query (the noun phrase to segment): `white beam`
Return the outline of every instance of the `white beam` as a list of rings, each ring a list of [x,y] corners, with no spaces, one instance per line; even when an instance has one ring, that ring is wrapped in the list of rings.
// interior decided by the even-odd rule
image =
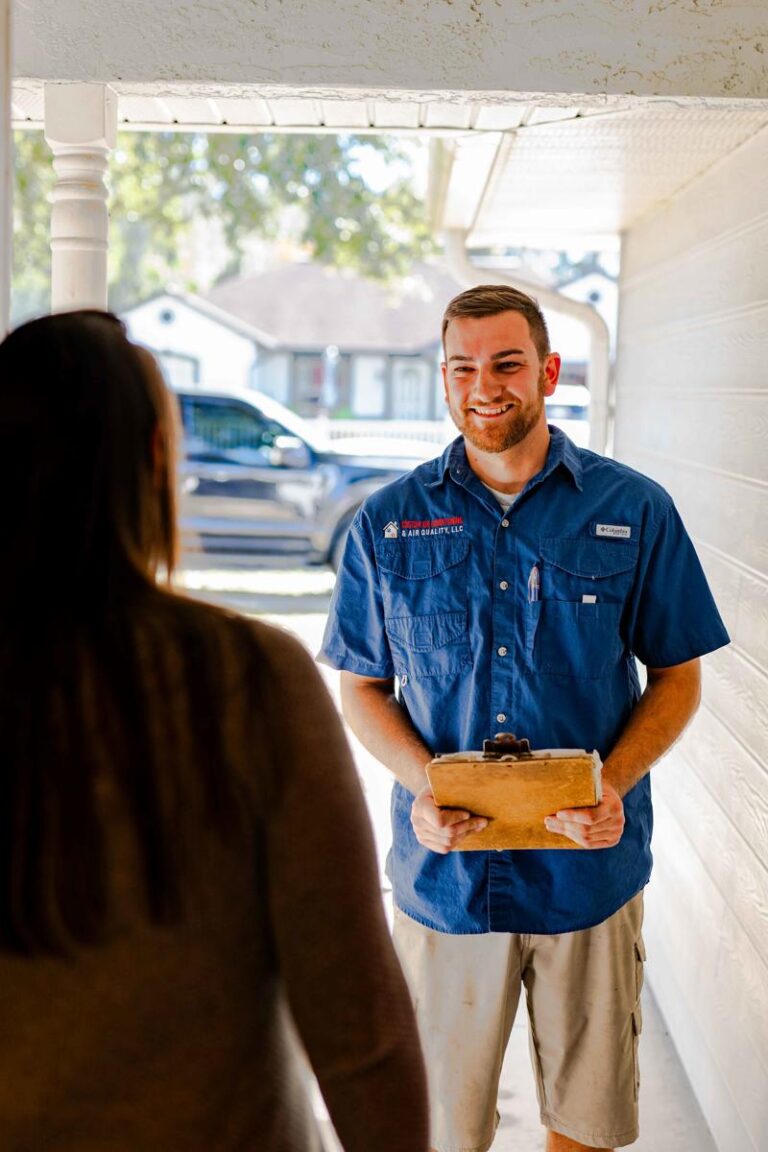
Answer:
[[[12,237],[11,210],[13,186],[12,173],[11,99],[11,73],[12,69],[11,46],[11,0],[0,0],[0,338],[4,335],[9,326]]]
[[[105,179],[110,151],[115,147],[117,127],[117,96],[108,85],[47,83],[45,87],[45,137],[53,152],[53,165],[58,179],[52,194],[51,240],[52,258],[52,311],[63,311],[81,308],[107,309],[108,195]]]

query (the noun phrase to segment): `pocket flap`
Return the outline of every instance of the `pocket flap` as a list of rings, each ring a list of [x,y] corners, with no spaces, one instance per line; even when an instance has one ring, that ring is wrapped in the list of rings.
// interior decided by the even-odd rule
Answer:
[[[446,613],[411,616],[390,617],[385,620],[385,628],[389,638],[412,651],[432,651],[467,637],[467,612],[452,612]]]
[[[542,560],[559,568],[572,575],[588,578],[608,577],[633,569],[637,561],[638,553],[637,545],[587,539],[561,539],[553,538],[540,540],[540,549]]]
[[[409,579],[426,579],[439,574],[463,562],[468,554],[469,541],[461,537],[442,537],[435,538],[410,538],[406,540],[382,540],[376,548],[377,562],[381,570]]]

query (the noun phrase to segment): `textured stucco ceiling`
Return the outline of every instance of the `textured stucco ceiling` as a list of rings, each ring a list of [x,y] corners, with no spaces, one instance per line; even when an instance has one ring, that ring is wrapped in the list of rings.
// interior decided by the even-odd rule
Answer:
[[[615,94],[747,98],[768,98],[768,9],[764,0],[302,0],[179,0],[172,4],[156,0],[14,0],[15,70],[16,77],[134,83],[173,83],[353,87],[460,92],[580,93],[591,97]]]

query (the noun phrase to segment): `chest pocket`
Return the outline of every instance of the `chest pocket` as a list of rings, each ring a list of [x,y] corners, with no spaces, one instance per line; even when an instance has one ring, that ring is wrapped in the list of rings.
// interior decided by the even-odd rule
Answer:
[[[462,538],[438,537],[381,541],[377,551],[386,629],[396,673],[406,685],[408,678],[416,679],[456,674],[471,664],[467,617],[467,573],[468,541]]]
[[[540,600],[526,605],[526,643],[529,662],[536,671],[549,675],[596,679],[608,675],[622,656],[624,648],[620,627],[623,610],[632,586],[638,555],[638,545],[582,539],[545,539],[540,542],[541,568]],[[584,602],[584,596],[595,598],[593,602]]]

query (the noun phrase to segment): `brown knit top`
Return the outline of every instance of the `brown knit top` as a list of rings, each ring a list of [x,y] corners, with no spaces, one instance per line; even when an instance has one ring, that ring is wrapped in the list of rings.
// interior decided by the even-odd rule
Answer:
[[[178,835],[188,847],[192,881],[182,924],[158,927],[148,916],[137,836],[111,762],[109,725],[100,714],[98,675],[82,689],[93,703],[93,741],[99,760],[99,805],[107,835],[112,916],[107,943],[77,949],[70,958],[26,957],[0,952],[0,1150],[12,1152],[319,1152],[321,1144],[307,1099],[305,1061],[293,1022],[303,1042],[345,1149],[357,1152],[425,1152],[427,1145],[423,1072],[410,1003],[385,927],[367,812],[338,717],[312,661],[296,641],[265,625],[248,623],[203,605],[176,601],[170,614],[159,608],[136,620],[137,649],[144,671],[144,706],[151,711],[153,737],[167,752],[169,801],[178,818]],[[202,705],[190,695],[173,630],[198,631],[218,672],[217,715],[212,716],[223,770],[235,774],[244,817],[230,838],[206,827],[190,715]],[[258,687],[247,677],[249,636],[264,672]]]

